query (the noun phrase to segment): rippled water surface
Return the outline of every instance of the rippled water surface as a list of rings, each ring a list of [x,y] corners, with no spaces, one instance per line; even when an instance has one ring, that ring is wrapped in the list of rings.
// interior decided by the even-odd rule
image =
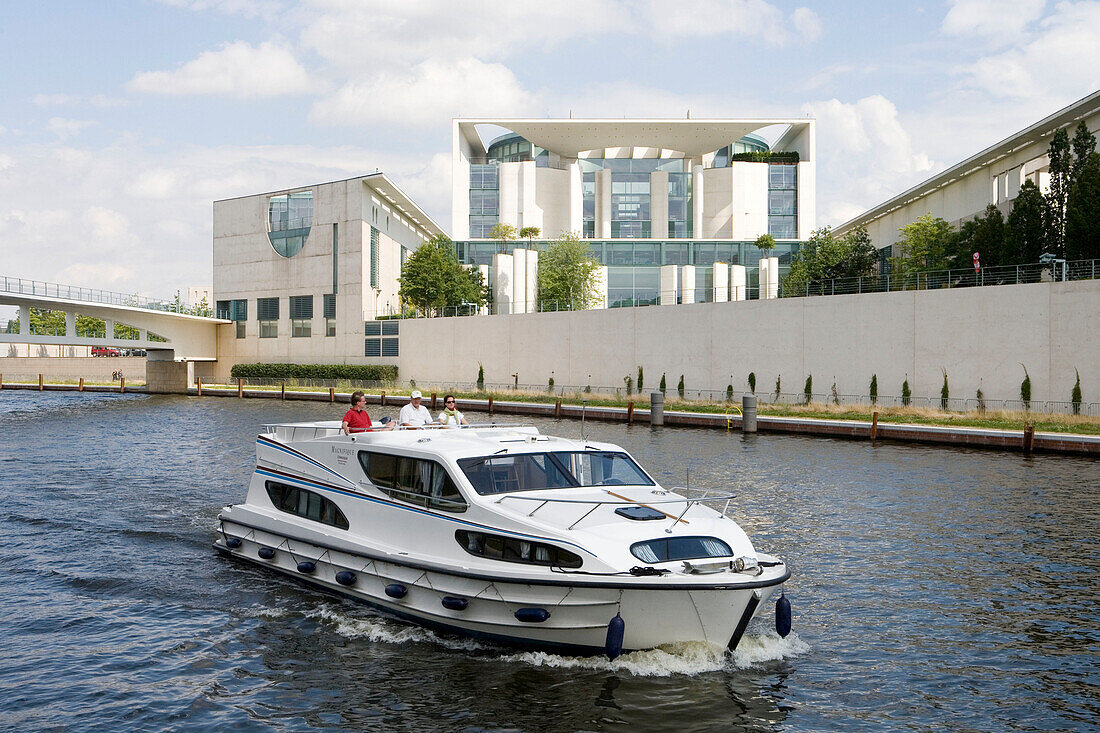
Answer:
[[[589,436],[622,444],[666,483],[721,489],[733,486],[743,497],[731,511],[760,549],[783,556],[791,567],[795,633],[783,641],[758,620],[732,659],[699,644],[631,654],[615,661],[519,652],[437,635],[379,616],[365,607],[219,556],[210,549],[219,508],[241,500],[254,460],[254,437],[263,422],[338,418],[344,409],[318,403],[2,391],[0,395],[0,539],[0,729],[151,729],[610,730],[629,726],[655,730],[922,730],[1093,729],[1100,724],[1100,488],[1100,463],[1089,459],[983,452],[681,429],[655,429],[588,422]],[[542,431],[577,436],[580,423],[534,420]]]

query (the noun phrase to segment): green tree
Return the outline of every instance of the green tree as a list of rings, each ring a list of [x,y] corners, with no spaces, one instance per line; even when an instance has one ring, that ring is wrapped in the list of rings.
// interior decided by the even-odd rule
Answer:
[[[948,409],[949,391],[948,377],[946,371],[947,370],[940,369],[943,373],[943,384],[941,388],[941,409],[946,411]]]
[[[659,390],[663,395],[666,391],[666,375],[667,374],[663,373],[659,385]]]
[[[516,227],[510,224],[498,223],[492,227],[489,233],[489,238],[500,241],[499,251],[502,253],[506,251],[508,242],[516,239],[517,235]]]
[[[633,379],[629,376],[624,377],[624,381],[626,388],[626,392],[627,396],[633,396]]]
[[[539,310],[583,310],[592,308],[599,304],[598,279],[601,265],[590,253],[586,243],[573,234],[565,234],[552,242],[546,250],[540,254],[538,266]]]
[[[1048,152],[1050,181],[1048,193],[1046,197],[1046,250],[1060,257],[1064,256],[1065,216],[1072,176],[1072,162],[1068,134],[1065,128],[1060,128],[1053,135]]]
[[[788,273],[783,280],[783,291],[785,295],[794,296],[815,292],[815,285],[819,288],[825,288],[825,282],[834,278],[864,277],[872,275],[878,260],[878,253],[864,227],[860,226],[840,237],[836,237],[828,226],[813,231],[807,241],[793,257]]]
[[[731,402],[733,399],[733,392],[734,392],[732,384],[728,384],[726,390],[726,401]]]
[[[643,380],[644,375],[642,366],[639,366],[637,376],[637,388],[639,393],[641,393],[644,387]]]
[[[529,248],[533,246],[533,240],[541,234],[540,227],[528,226],[519,230],[518,235],[519,237],[527,239]]]
[[[906,376],[903,382],[901,391],[902,405],[908,407],[911,403],[911,390]]]
[[[484,371],[483,366],[479,361],[479,365],[476,383],[477,389],[480,392],[484,391]]]
[[[1018,263],[1005,256],[1005,222],[1001,212],[994,204],[989,204],[983,214],[966,222],[961,226],[957,237],[947,258],[947,266],[951,269],[966,269],[972,267],[972,254],[978,251],[982,267],[991,267]]]
[[[781,392],[781,375],[777,375],[774,392],[775,399],[778,400],[780,396]]]
[[[485,288],[479,271],[465,268],[459,263],[452,242],[444,237],[437,237],[423,244],[410,254],[402,267],[400,296],[402,301],[426,312],[430,315],[442,315],[445,308],[468,304],[480,307],[485,304]]]
[[[1100,153],[1092,152],[1088,157],[1070,193],[1066,214],[1065,246],[1067,259],[1072,260],[1100,258]]]
[[[213,311],[205,295],[203,295],[198,304],[193,305],[190,310],[190,314],[192,315],[210,318],[214,316]]]
[[[1023,183],[1008,217],[1006,226],[1004,258],[1007,264],[1037,262],[1043,251],[1044,241],[1044,226],[1046,202],[1039,189],[1030,179]]]
[[[807,405],[811,402],[812,396],[812,374],[807,376],[804,386],[804,401]]]
[[[1021,364],[1025,372],[1025,376],[1020,386],[1020,394],[1025,410],[1030,410],[1031,394],[1031,381],[1025,365]]]
[[[950,224],[941,218],[926,214],[899,230],[902,236],[894,246],[894,251],[898,253],[892,260],[892,271],[899,275],[930,270],[944,269],[947,264],[947,255],[954,243],[955,233]]]
[[[870,382],[869,389],[870,400],[872,405],[876,405],[877,403],[878,391],[877,374],[873,374]]]
[[[769,234],[762,234],[755,240],[754,244],[761,252],[762,256],[767,257],[769,252],[776,246],[776,242],[773,236]]]
[[[756,381],[756,376],[754,372],[750,372],[748,376],[747,382],[750,387],[750,392],[755,395]]]
[[[552,394],[554,391],[554,387],[555,381],[552,375],[548,380],[547,391]]]
[[[680,399],[683,399],[685,391],[684,375],[682,374],[680,377],[677,388],[678,395]]]
[[[1075,184],[1080,178],[1081,173],[1091,155],[1095,150],[1096,140],[1082,120],[1078,125],[1071,143],[1073,154],[1073,161],[1071,171],[1071,178]]]
[[[1083,398],[1080,382],[1080,378],[1078,370],[1075,368],[1076,381],[1071,393],[1071,399],[1073,414],[1079,415]]]

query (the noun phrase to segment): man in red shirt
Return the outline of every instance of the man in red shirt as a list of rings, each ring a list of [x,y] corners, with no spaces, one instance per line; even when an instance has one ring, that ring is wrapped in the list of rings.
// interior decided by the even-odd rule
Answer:
[[[351,409],[348,410],[343,418],[342,425],[343,432],[346,434],[362,432],[369,430],[372,426],[371,420],[365,409],[365,405],[366,401],[364,393],[360,391],[355,391],[351,397]]]

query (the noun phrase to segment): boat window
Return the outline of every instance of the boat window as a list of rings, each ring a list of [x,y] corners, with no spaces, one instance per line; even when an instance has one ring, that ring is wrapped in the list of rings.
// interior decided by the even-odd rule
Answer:
[[[446,511],[461,512],[466,510],[467,505],[453,480],[442,465],[435,461],[370,451],[359,451],[359,460],[371,483],[388,495],[406,502]]]
[[[298,487],[268,480],[266,489],[273,506],[282,511],[345,530],[349,528],[348,520],[334,502],[315,492]]]
[[[640,560],[647,563],[653,563],[719,557],[731,557],[733,553],[728,544],[721,540],[711,537],[673,537],[662,538],[636,543],[631,546],[631,553]]]
[[[455,534],[456,539],[466,552],[475,556],[511,562],[569,568],[581,568],[582,560],[578,555],[553,545],[528,541],[516,538],[462,530],[458,530]]]
[[[533,453],[509,455],[499,455],[458,460],[458,464],[475,490],[482,495],[522,491],[569,488],[580,486],[655,485],[628,455],[620,452],[586,451],[572,452]]]

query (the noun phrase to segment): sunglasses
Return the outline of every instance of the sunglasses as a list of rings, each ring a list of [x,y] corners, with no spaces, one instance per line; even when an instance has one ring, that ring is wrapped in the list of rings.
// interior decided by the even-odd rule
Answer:
[[[445,404],[455,404],[455,400],[447,400],[446,399]]]

